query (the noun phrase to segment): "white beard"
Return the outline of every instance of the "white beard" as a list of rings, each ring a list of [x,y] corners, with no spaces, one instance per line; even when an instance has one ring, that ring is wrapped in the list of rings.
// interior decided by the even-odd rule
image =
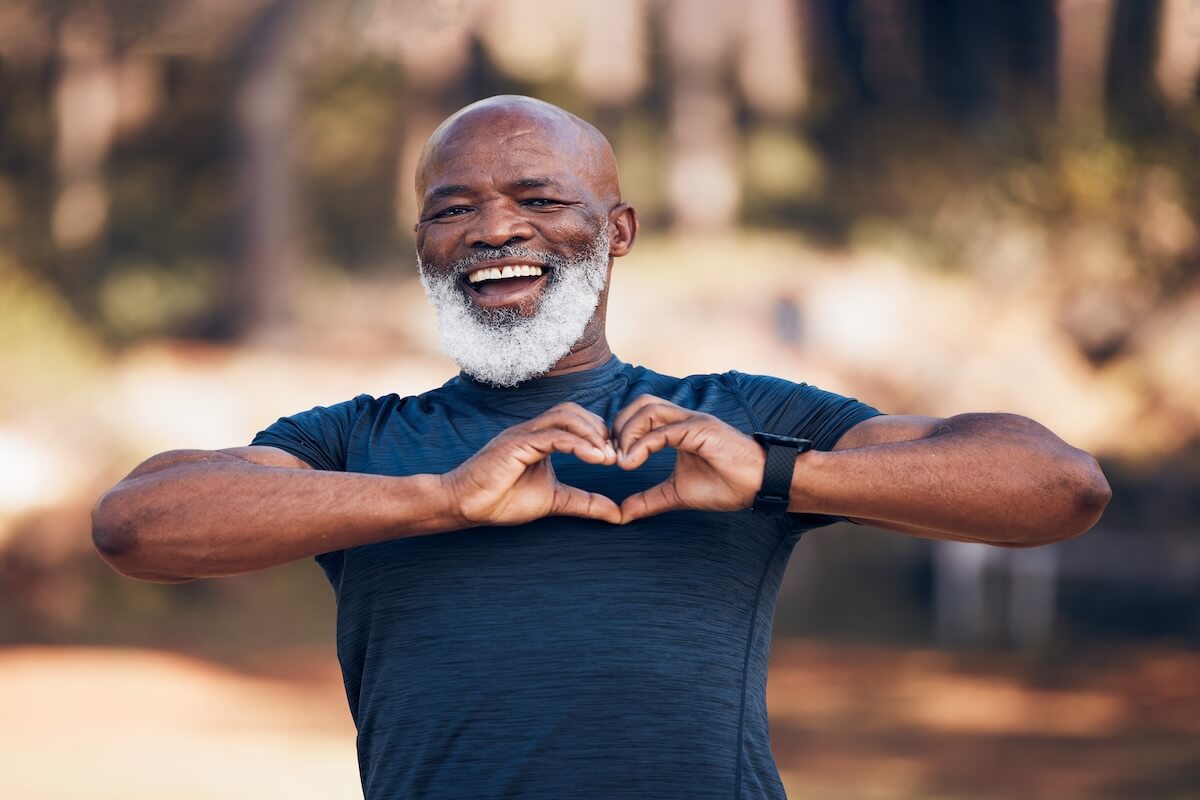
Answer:
[[[449,268],[435,272],[422,263],[418,254],[418,265],[423,286],[435,309],[442,351],[455,360],[463,371],[483,383],[508,388],[547,373],[580,339],[597,306],[600,294],[606,284],[610,252],[610,242],[606,224],[600,224],[598,234],[585,252],[571,260],[519,246],[508,246],[472,255]],[[467,297],[458,279],[470,266],[483,261],[508,257],[525,259],[551,267],[547,284],[532,315],[524,318],[514,309],[481,309]]]

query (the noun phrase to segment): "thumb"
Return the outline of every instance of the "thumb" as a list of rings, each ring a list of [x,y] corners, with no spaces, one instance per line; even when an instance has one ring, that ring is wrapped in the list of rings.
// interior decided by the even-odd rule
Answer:
[[[617,505],[609,498],[558,482],[556,482],[550,515],[572,516],[595,519],[615,524],[622,523],[622,514]]]
[[[627,497],[620,506],[621,517],[620,522],[624,524],[643,518],[679,509],[684,507],[674,484],[673,477],[646,490]]]

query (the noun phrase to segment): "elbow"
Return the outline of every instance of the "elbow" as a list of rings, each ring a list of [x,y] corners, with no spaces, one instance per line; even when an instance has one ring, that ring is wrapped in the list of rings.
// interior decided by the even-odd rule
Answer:
[[[121,563],[133,552],[137,549],[138,534],[123,506],[120,496],[121,488],[117,487],[102,495],[92,509],[92,541],[100,556],[115,569],[122,572]]]
[[[144,537],[134,518],[134,512],[130,509],[119,486],[102,495],[92,509],[92,542],[102,560],[118,573],[137,580],[162,583],[175,583],[189,581],[193,578],[166,574],[149,568],[141,562],[144,551]]]
[[[1090,455],[1081,451],[1067,470],[1069,477],[1063,481],[1064,496],[1060,503],[1062,512],[1057,524],[1044,531],[1041,540],[1029,543],[1034,545],[1055,543],[1078,537],[1093,527],[1100,519],[1112,496],[1112,490],[1097,461]]]
[[[1040,522],[1028,528],[1024,535],[1011,541],[996,542],[1002,546],[1013,548],[1031,548],[1065,541],[1078,537],[1090,529],[1098,522],[1111,498],[1112,490],[1098,463],[1090,454],[1080,451],[1063,468],[1055,489],[1046,494],[1054,499]]]
[[[1073,506],[1078,529],[1072,536],[1081,534],[1091,528],[1098,522],[1112,497],[1112,490],[1098,462],[1090,455],[1082,453],[1080,473],[1073,488]]]

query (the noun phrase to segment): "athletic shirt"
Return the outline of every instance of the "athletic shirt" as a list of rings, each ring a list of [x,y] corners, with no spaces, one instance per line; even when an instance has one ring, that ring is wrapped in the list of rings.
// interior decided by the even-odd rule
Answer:
[[[399,539],[318,555],[337,600],[337,650],[354,723],[362,783],[366,800],[405,798],[781,798],[785,796],[770,749],[765,694],[770,635],[776,595],[791,550],[803,531],[834,521],[831,517],[791,514],[774,519],[750,513],[677,511],[619,526],[592,520],[556,516],[513,527],[485,527]],[[817,449],[831,449],[845,430],[879,413],[867,405],[807,385],[735,372],[674,378],[613,359],[592,370],[535,379],[508,390],[490,387],[461,375],[435,390],[414,397],[366,396],[278,420],[252,442],[285,450],[318,469],[396,476],[451,471],[504,430],[570,400],[612,422],[621,409],[645,393],[718,417],[744,433],[760,430],[812,439]],[[551,456],[558,480],[620,501],[669,477],[675,452],[664,449],[635,471],[586,464],[568,455]]]

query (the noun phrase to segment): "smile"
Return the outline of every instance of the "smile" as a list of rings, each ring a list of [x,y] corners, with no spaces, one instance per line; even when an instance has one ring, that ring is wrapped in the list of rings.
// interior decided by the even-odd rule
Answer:
[[[542,267],[533,265],[519,264],[501,267],[486,267],[468,273],[467,277],[468,283],[475,284],[491,280],[502,280],[517,277],[539,276],[543,274]]]
[[[469,297],[478,305],[485,308],[496,308],[523,304],[531,300],[540,292],[548,277],[549,269],[542,265],[523,262],[475,267],[463,275],[462,282]]]

